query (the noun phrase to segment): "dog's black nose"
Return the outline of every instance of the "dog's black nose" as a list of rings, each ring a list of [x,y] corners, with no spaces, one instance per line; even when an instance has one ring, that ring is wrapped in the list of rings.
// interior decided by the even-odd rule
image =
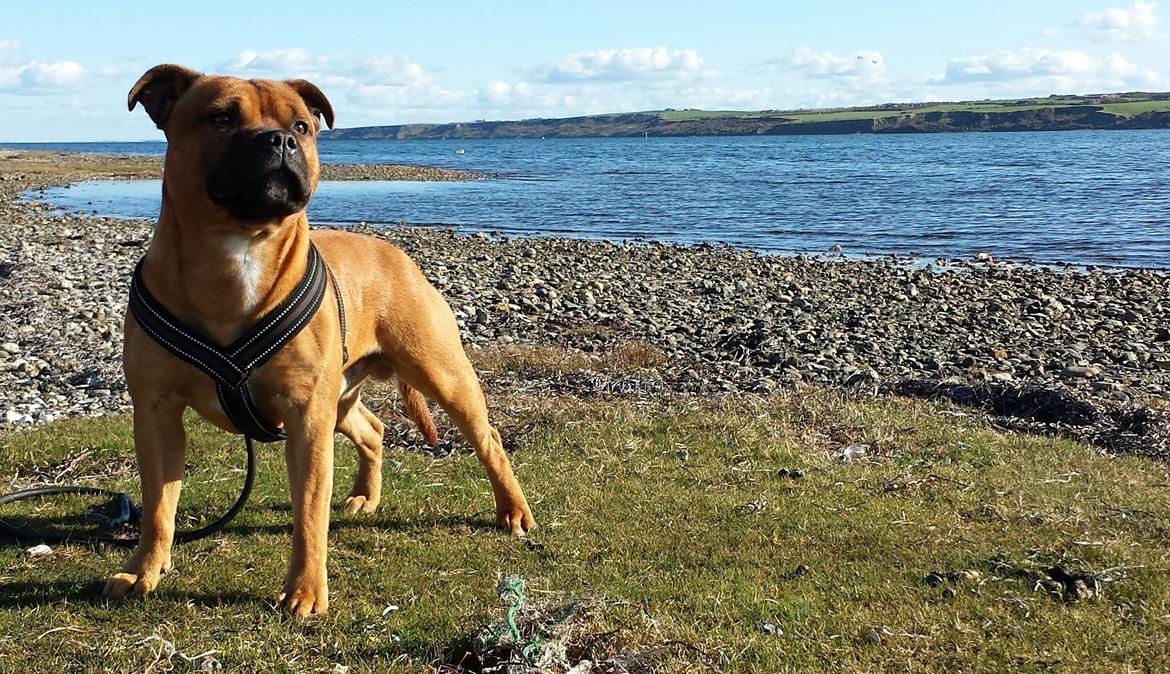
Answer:
[[[285,130],[278,129],[272,131],[261,133],[256,137],[256,141],[260,146],[273,148],[273,150],[282,153],[292,152],[298,150],[298,143],[293,133]]]

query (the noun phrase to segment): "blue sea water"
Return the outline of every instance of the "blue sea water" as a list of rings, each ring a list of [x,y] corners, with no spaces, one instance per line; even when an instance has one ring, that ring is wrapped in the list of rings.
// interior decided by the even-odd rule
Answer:
[[[1170,131],[1064,132],[764,137],[415,141],[322,141],[320,151],[323,162],[411,163],[498,173],[500,178],[460,183],[323,182],[309,210],[313,222],[451,225],[466,231],[494,230],[505,234],[724,243],[772,252],[825,252],[838,245],[847,254],[912,254],[924,257],[967,257],[983,251],[1002,258],[1044,263],[1170,268]],[[97,181],[50,191],[48,197],[58,205],[120,216],[155,217],[159,201],[158,181],[120,182]],[[81,151],[162,154],[163,143],[74,143],[26,146]]]

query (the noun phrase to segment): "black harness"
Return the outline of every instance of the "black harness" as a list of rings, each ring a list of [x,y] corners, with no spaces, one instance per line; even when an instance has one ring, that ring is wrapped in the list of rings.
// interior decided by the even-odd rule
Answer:
[[[138,262],[131,280],[129,307],[138,323],[148,335],[171,353],[208,374],[215,382],[219,401],[226,414],[241,434],[261,442],[272,442],[285,439],[284,430],[264,417],[255,404],[248,385],[251,375],[303,329],[318,310],[323,300],[327,283],[332,282],[339,312],[344,364],[348,359],[344,303],[340,289],[333,274],[314,245],[310,243],[306,272],[289,295],[230,345],[224,347],[179,320],[150,294],[142,277],[143,259]]]

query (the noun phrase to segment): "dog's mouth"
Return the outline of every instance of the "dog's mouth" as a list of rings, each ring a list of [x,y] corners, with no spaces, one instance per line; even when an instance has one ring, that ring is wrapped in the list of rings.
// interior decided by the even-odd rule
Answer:
[[[210,200],[247,226],[263,224],[279,220],[305,209],[311,195],[311,181],[307,163],[302,152],[287,153],[255,151],[255,143],[245,143],[242,151],[230,151],[227,157],[207,180],[207,192]]]
[[[268,204],[275,208],[283,205],[287,207],[289,213],[301,210],[306,206],[307,200],[306,187],[295,171],[283,164],[280,168],[269,171],[261,175],[241,190],[243,196],[253,199],[260,203]]]
[[[274,170],[266,173],[241,187],[227,188],[209,187],[209,194],[213,202],[226,210],[234,217],[247,224],[261,224],[280,219],[303,210],[307,206],[308,198],[306,186],[293,172],[285,170]]]

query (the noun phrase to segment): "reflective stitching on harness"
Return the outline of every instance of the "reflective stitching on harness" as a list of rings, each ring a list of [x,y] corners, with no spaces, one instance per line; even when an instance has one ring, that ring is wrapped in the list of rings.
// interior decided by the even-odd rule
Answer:
[[[138,286],[138,279],[136,274],[132,279],[132,291],[136,292],[141,300],[143,305],[162,323],[174,331],[182,335],[196,344],[210,351],[219,357],[239,373],[244,372],[224,354],[218,351],[204,342],[197,336],[188,331],[177,328],[168,321],[154,309],[150,302],[146,301],[145,295],[141,291]]]
[[[317,265],[313,264],[315,260],[315,256],[310,254],[309,265],[309,272],[308,283],[306,283],[292,303],[285,307],[277,317],[269,323],[268,328],[262,330],[255,335],[244,344],[230,354],[234,357],[258,339],[268,334],[270,328],[275,325],[290,311],[298,306],[302,297],[312,286],[317,274]]]
[[[215,387],[217,396],[224,413],[233,424],[237,426],[237,430],[240,430],[236,421],[229,410],[229,407],[223,395],[223,387],[216,385]]]
[[[135,316],[137,322],[141,328],[173,354],[177,354],[182,358],[196,362],[206,372],[210,373],[214,372],[213,368],[197,358],[187,353],[177,346],[172,344],[154,330],[140,320],[137,312],[131,311]],[[217,375],[216,379],[222,381]]]
[[[316,313],[316,309],[320,306],[319,300],[314,307],[312,312],[306,312],[289,331],[294,333],[300,330],[304,323],[310,319]],[[258,361],[262,360],[271,352],[275,349],[284,346],[278,342],[273,344],[249,363],[246,369],[251,369]]]

